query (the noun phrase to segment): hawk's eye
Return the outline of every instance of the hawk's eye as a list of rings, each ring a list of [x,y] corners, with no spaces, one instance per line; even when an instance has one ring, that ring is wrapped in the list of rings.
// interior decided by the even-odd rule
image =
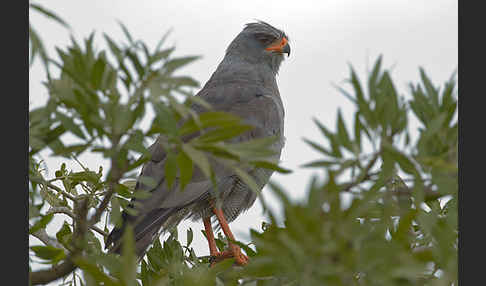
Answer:
[[[276,37],[273,36],[268,34],[261,33],[257,33],[256,35],[255,33],[255,38],[261,42],[262,44],[267,45],[271,44],[272,42],[276,40]]]

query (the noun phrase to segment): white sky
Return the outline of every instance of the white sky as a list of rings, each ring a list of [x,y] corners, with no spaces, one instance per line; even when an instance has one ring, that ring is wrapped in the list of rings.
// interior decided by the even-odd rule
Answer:
[[[321,136],[311,119],[316,116],[323,124],[334,128],[337,109],[341,108],[345,118],[350,119],[354,108],[331,84],[335,83],[349,90],[343,81],[349,74],[349,64],[353,65],[362,80],[366,79],[366,70],[370,69],[379,54],[384,54],[383,67],[393,67],[392,76],[400,92],[408,98],[407,83],[419,81],[419,66],[423,67],[436,85],[443,84],[458,66],[458,9],[456,0],[378,0],[274,1],[154,1],[96,1],[92,0],[78,1],[34,1],[55,12],[71,25],[73,34],[77,40],[87,37],[91,31],[96,31],[95,43],[100,50],[106,46],[101,33],[106,33],[116,39],[122,39],[123,35],[116,21],[122,21],[135,38],[141,39],[153,47],[169,28],[174,28],[166,44],[176,44],[175,56],[202,55],[202,59],[181,69],[180,73],[190,75],[203,85],[223,58],[226,47],[247,23],[257,19],[265,21],[285,31],[290,38],[292,54],[282,65],[277,80],[286,112],[285,123],[286,144],[282,156],[282,165],[295,171],[289,175],[275,174],[272,179],[285,187],[293,198],[298,199],[304,196],[311,171],[299,168],[303,164],[317,158],[315,152],[302,141],[303,137],[322,142]],[[30,14],[30,21],[43,39],[50,55],[55,56],[54,46],[65,47],[69,42],[69,31],[35,12]],[[259,229],[263,219],[261,206],[258,202],[248,211],[230,225],[239,240],[247,241],[250,228]],[[46,77],[38,60],[29,73],[29,109],[45,103],[47,96],[46,89],[40,84]],[[203,228],[202,223],[182,223],[180,228],[181,240],[185,243],[185,232],[188,225],[195,231],[194,246],[198,255],[208,254],[207,245],[199,230]],[[86,166],[96,170],[102,164],[107,169],[107,162],[93,156],[85,156],[80,158]],[[62,161],[51,157],[43,152],[49,171],[51,177]],[[48,229],[55,233],[62,224],[62,220],[50,223]],[[275,201],[269,193],[264,191],[265,199],[275,206]],[[80,170],[78,165],[67,165],[71,169]]]

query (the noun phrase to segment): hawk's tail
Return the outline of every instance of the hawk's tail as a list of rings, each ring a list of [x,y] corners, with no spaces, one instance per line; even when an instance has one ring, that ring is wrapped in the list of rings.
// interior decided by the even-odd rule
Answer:
[[[135,250],[139,260],[143,257],[148,247],[154,240],[159,230],[171,215],[177,212],[178,208],[159,208],[151,211],[140,218],[128,215],[125,211],[122,216],[123,223],[120,228],[115,227],[108,236],[105,245],[105,249],[113,245],[109,250],[109,252],[121,254],[122,245],[122,237],[125,229],[128,224],[132,225],[134,231],[135,245]]]

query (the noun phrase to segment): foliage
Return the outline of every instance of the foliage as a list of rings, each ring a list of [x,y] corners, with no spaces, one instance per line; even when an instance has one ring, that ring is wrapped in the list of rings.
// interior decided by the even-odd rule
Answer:
[[[178,175],[185,185],[191,178],[194,168],[200,168],[208,178],[212,178],[211,160],[217,160],[234,169],[248,185],[254,184],[244,170],[248,166],[261,166],[284,172],[289,171],[265,160],[273,138],[240,144],[228,143],[229,139],[252,128],[230,114],[211,111],[197,115],[191,108],[192,104],[208,105],[191,94],[200,85],[192,77],[176,75],[178,69],[196,60],[197,56],[173,57],[174,47],[165,47],[166,33],[154,50],[134,38],[121,23],[126,39],[121,43],[104,34],[107,50],[94,50],[95,37],[93,33],[80,44],[73,38],[70,47],[57,50],[59,61],[49,58],[38,36],[31,31],[32,59],[39,52],[45,64],[52,64],[60,70],[57,77],[49,73],[45,85],[49,92],[47,104],[29,111],[29,234],[39,239],[44,245],[31,246],[30,260],[48,264],[48,270],[31,270],[31,283],[42,284],[62,277],[64,285],[243,285],[457,285],[457,194],[458,190],[456,97],[455,82],[452,78],[439,90],[420,68],[421,83],[410,85],[411,100],[405,101],[398,93],[389,72],[381,68],[381,56],[376,62],[364,87],[351,67],[350,81],[352,92],[337,87],[356,107],[351,127],[338,111],[335,131],[314,120],[323,136],[323,142],[305,139],[309,146],[324,156],[303,166],[323,170],[324,177],[312,177],[304,201],[296,202],[289,199],[284,189],[274,182],[269,184],[284,206],[284,215],[269,212],[270,222],[262,224],[262,230],[251,230],[252,244],[238,243],[251,259],[246,267],[235,267],[231,258],[209,268],[210,256],[199,257],[191,246],[193,238],[204,235],[187,231],[187,245],[181,245],[175,230],[162,242],[158,238],[141,261],[136,260],[131,229],[125,231],[121,258],[102,249],[109,227],[119,223],[121,210],[126,210],[130,198],[148,195],[133,192],[133,182],[125,180],[148,159],[147,144],[161,133],[164,139],[160,147],[167,152],[166,174],[169,186]],[[51,179],[45,177],[40,153],[46,152],[78,162],[84,171],[74,172],[62,164]],[[99,154],[111,162],[108,170],[87,168],[76,158],[83,153]],[[70,216],[56,233],[47,233],[46,226],[60,213]],[[411,115],[421,123],[417,141],[411,139],[409,126]],[[31,8],[44,12],[60,23],[66,23],[52,12],[31,4]],[[227,246],[227,240],[219,234],[216,245],[222,250]],[[186,138],[197,131],[197,136]]]

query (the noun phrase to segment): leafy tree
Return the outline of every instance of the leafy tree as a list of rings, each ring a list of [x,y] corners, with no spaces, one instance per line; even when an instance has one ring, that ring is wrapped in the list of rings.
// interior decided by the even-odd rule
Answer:
[[[324,177],[311,177],[305,200],[297,202],[291,200],[275,181],[269,184],[284,207],[283,217],[269,211],[270,222],[262,223],[262,230],[251,230],[251,244],[238,243],[251,259],[246,267],[235,267],[231,258],[209,268],[210,257],[198,257],[191,245],[195,235],[191,228],[187,232],[187,245],[181,245],[174,229],[165,241],[157,239],[141,261],[137,261],[134,252],[134,241],[129,227],[124,234],[122,256],[104,252],[104,240],[110,227],[119,223],[121,210],[130,211],[127,204],[132,197],[148,195],[133,191],[133,180],[128,180],[149,157],[145,147],[159,134],[164,134],[168,140],[162,147],[169,153],[165,171],[170,185],[178,173],[184,182],[190,181],[193,168],[201,168],[210,179],[212,174],[209,158],[219,161],[234,169],[248,185],[254,184],[241,167],[247,164],[270,168],[283,173],[289,171],[263,159],[273,138],[240,144],[228,144],[229,139],[251,128],[232,115],[220,112],[209,112],[197,115],[191,109],[192,104],[208,105],[190,92],[200,85],[190,77],[175,74],[179,68],[196,60],[197,56],[173,57],[174,47],[165,47],[166,33],[154,49],[135,39],[121,23],[126,40],[119,43],[104,33],[107,50],[94,50],[94,33],[79,44],[74,38],[70,46],[56,49],[60,61],[53,60],[46,53],[39,35],[30,28],[31,63],[38,53],[47,71],[46,87],[50,94],[46,104],[29,112],[29,233],[44,244],[31,246],[30,261],[40,261],[49,265],[47,270],[30,270],[30,284],[43,284],[59,279],[65,285],[375,285],[457,285],[457,196],[458,190],[456,94],[454,77],[438,89],[420,68],[421,83],[410,84],[411,101],[399,95],[388,70],[382,68],[379,56],[364,86],[352,68],[349,81],[352,90],[337,89],[356,106],[353,122],[346,122],[338,111],[335,131],[314,120],[323,136],[323,142],[305,139],[309,146],[321,153],[322,157],[303,166],[324,170]],[[84,171],[74,172],[62,164],[52,178],[46,178],[39,152],[48,149],[55,155],[78,162]],[[99,154],[110,162],[109,170],[87,168],[78,159],[79,154],[88,153]],[[56,233],[48,233],[45,226],[61,213],[70,217]],[[417,118],[421,125],[417,139],[412,141],[408,124],[411,116]],[[30,7],[67,26],[63,20],[52,12],[35,4]],[[200,130],[200,135],[189,141],[183,141],[182,136]],[[219,235],[217,245],[222,251],[227,245],[226,239]],[[48,67],[50,63],[59,69],[59,75],[53,75]],[[145,129],[142,121],[151,123]]]

